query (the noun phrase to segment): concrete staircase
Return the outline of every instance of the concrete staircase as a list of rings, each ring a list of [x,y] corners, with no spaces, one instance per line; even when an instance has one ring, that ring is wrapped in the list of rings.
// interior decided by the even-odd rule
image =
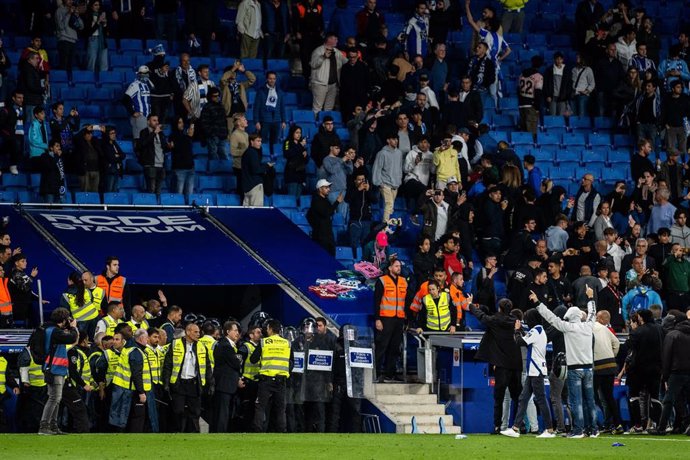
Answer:
[[[419,433],[440,434],[439,418],[443,418],[447,433],[457,434],[461,432],[460,427],[453,425],[453,419],[451,415],[446,415],[444,404],[437,404],[437,396],[431,393],[430,384],[411,383],[391,384],[375,384],[375,398],[369,400],[396,424],[396,433],[412,433],[411,418],[415,416]]]

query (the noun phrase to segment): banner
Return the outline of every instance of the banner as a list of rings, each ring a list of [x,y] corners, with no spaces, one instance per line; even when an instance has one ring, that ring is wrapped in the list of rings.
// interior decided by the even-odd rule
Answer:
[[[373,354],[373,350],[369,348],[349,347],[349,363],[351,367],[366,368],[373,369],[373,363],[374,359]]]
[[[309,350],[307,368],[309,370],[322,371],[326,371],[330,372],[332,370],[333,354],[333,350]]]
[[[292,372],[295,373],[304,373],[304,362],[305,356],[304,352],[293,352],[293,368]]]
[[[278,284],[278,280],[231,240],[196,211],[96,211],[92,210],[66,211],[36,211],[28,211],[38,222],[73,254],[93,271],[99,273],[103,270],[105,258],[112,255],[119,257],[121,274],[132,284],[219,285]]]

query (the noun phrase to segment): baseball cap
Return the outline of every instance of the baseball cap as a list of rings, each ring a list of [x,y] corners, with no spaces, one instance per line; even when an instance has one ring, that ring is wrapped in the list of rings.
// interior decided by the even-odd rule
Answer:
[[[388,245],[388,235],[383,231],[381,231],[377,233],[376,238],[376,243],[381,247],[387,247]]]
[[[137,73],[140,74],[148,74],[149,72],[149,68],[145,65],[143,65],[139,67]]]
[[[452,176],[447,180],[447,184],[456,183],[458,183],[458,181],[456,177]]]
[[[459,129],[458,133],[461,134],[465,134],[469,135],[471,134],[469,130],[468,129],[463,127],[464,128]]]
[[[316,189],[320,189],[320,188],[329,186],[332,184],[325,179],[321,179],[317,182],[316,187]]]

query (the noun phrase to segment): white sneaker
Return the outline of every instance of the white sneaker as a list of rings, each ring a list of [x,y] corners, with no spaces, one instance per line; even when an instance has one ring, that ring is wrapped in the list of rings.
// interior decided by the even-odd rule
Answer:
[[[547,430],[544,430],[542,433],[535,437],[540,438],[555,438],[556,436],[556,434]]]
[[[11,165],[9,168],[10,173],[14,175],[18,175],[19,173],[16,165]]]
[[[591,438],[598,438],[600,434],[600,432],[599,431],[595,431],[593,432],[588,436]]]
[[[581,439],[585,438],[584,432],[579,434],[571,434],[567,436],[567,438],[572,439]]]
[[[512,427],[510,427],[506,429],[501,431],[500,434],[509,437],[518,438],[521,436],[520,435],[519,431],[515,431]]]

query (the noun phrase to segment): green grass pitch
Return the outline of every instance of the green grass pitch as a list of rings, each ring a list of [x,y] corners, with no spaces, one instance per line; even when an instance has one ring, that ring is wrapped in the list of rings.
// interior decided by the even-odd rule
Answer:
[[[633,459],[690,458],[690,438],[683,436],[652,437],[648,436],[602,436],[596,439],[537,439],[532,436],[511,439],[499,436],[471,435],[462,440],[456,440],[454,435],[413,435],[275,434],[159,435],[100,434],[44,437],[33,435],[0,435],[0,458],[9,460],[22,459],[67,459],[171,459],[269,459],[277,460],[300,459],[351,459],[355,460],[378,459],[503,459],[537,459],[566,460],[577,458],[608,459]],[[624,443],[624,447],[611,447],[616,442]]]

